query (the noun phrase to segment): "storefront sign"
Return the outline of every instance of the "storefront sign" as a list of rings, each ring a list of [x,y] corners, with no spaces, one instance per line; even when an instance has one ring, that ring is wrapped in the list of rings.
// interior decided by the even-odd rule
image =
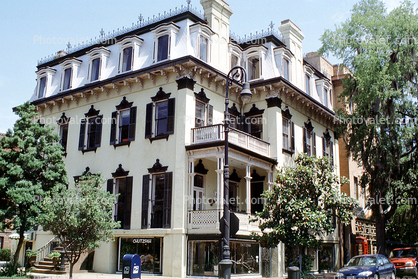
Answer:
[[[141,244],[146,243],[151,243],[152,241],[152,239],[134,239],[133,238],[132,243],[143,243]]]

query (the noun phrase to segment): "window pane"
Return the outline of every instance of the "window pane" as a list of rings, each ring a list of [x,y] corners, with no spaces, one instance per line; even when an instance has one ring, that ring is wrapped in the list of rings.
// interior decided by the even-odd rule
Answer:
[[[167,35],[163,36],[158,38],[158,50],[157,61],[161,61],[167,59],[168,57],[168,42],[169,36]]]
[[[323,102],[324,100],[324,105],[327,106],[328,106],[328,90],[326,89],[324,89],[324,98]]]
[[[164,186],[165,174],[159,174],[154,176],[155,179],[155,183],[151,198],[152,206],[151,224],[151,228],[162,228],[163,215],[164,193]]]
[[[283,59],[283,77],[288,80],[289,78],[289,61],[287,59]]]
[[[128,110],[122,110],[124,111],[120,111],[119,125],[120,131],[120,135],[119,133],[120,138],[120,142],[123,142],[128,141],[129,135],[130,114],[130,111]]]
[[[122,72],[128,71],[131,70],[132,60],[132,47],[128,47],[123,50],[123,59]]]
[[[64,70],[64,79],[63,90],[66,90],[70,88],[71,82],[72,68],[71,68]]]
[[[156,103],[156,110],[155,114],[156,126],[156,135],[162,135],[166,134],[167,130],[167,126],[168,108],[168,101],[166,101],[162,102]]]
[[[285,119],[283,119],[283,149],[288,150],[289,150],[289,120]]]
[[[95,118],[90,118],[88,121],[88,135],[87,144],[87,148],[91,148],[95,147],[95,143],[96,135],[97,124],[96,121],[97,117],[93,117]]]
[[[252,117],[249,119],[250,123],[250,134],[256,137],[261,138],[262,129],[263,119],[262,117]]]
[[[248,61],[249,74],[249,78],[250,80],[259,78],[260,77],[259,60],[258,58],[250,58]]]
[[[45,96],[46,86],[46,77],[42,77],[40,80],[39,91],[38,96],[39,98],[43,98]]]
[[[94,81],[99,79],[99,72],[100,62],[100,58],[99,58],[92,60],[92,68],[91,81]]]
[[[305,75],[305,81],[306,89],[306,93],[310,95],[311,94],[310,91],[310,77],[307,75]]]
[[[195,115],[196,119],[195,118],[196,126],[197,127],[201,127],[205,126],[205,104],[201,102],[197,101],[196,102],[196,111]]]
[[[208,40],[205,38],[201,36],[200,39],[200,56],[199,58],[204,61],[207,62],[207,54]]]
[[[232,55],[231,58],[231,68],[233,68],[233,67],[238,65],[238,57],[234,55]]]
[[[65,125],[60,125],[60,142],[64,149],[65,152],[66,150],[67,143],[68,131],[68,124],[63,124]]]

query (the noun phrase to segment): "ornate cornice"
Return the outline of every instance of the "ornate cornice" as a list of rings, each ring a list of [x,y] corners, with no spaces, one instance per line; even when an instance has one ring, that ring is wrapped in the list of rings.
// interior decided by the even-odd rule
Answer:
[[[282,108],[281,107],[282,101],[283,100],[278,97],[269,97],[271,98],[266,98],[267,106],[267,108],[274,107]]]
[[[122,168],[122,164],[119,164],[118,168],[116,169],[114,173],[112,173],[112,177],[124,177],[128,176],[129,172],[130,171],[126,171]]]
[[[314,128],[312,124],[310,119],[307,120],[309,121],[304,123],[305,127],[307,130],[312,132]]]
[[[183,76],[183,77],[176,79],[177,84],[178,86],[178,90],[185,89],[185,88],[194,91],[194,86],[196,82],[195,80],[187,76]]]
[[[129,108],[133,105],[133,102],[129,102],[127,101],[125,96],[124,96],[120,104],[116,106],[116,109],[119,110]]]
[[[62,125],[68,123],[70,121],[70,117],[66,117],[65,112],[63,112],[61,116],[57,122],[58,125]]]
[[[253,104],[252,108],[248,111],[250,112],[244,113],[246,117],[255,116],[255,115],[259,115],[263,114],[264,110],[265,109],[258,109],[256,106],[256,104]]]
[[[94,105],[91,105],[91,106],[88,112],[86,113],[85,114],[86,117],[91,117],[99,115],[100,111],[101,110],[98,110],[94,109]]]
[[[207,174],[208,170],[206,169],[205,168],[202,162],[202,159],[200,159],[198,164],[195,166],[194,171],[195,173],[206,174]]]
[[[198,93],[194,93],[196,98],[197,99],[205,103],[208,103],[210,100],[206,95],[203,88],[200,89],[202,90]]]
[[[282,110],[282,116],[290,120],[292,118],[292,114],[291,114],[289,109],[288,106],[285,106],[285,110]]]
[[[162,87],[160,87],[159,90],[154,97],[151,97],[152,101],[154,102],[168,99],[170,97],[171,93],[165,93],[162,89]]]
[[[154,164],[152,168],[148,168],[148,172],[150,173],[165,172],[168,168],[168,166],[162,166],[162,164],[161,164],[159,159],[156,159],[156,162]]]

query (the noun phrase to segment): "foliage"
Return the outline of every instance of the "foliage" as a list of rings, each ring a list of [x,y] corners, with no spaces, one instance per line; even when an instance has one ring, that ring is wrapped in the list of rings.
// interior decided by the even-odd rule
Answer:
[[[14,109],[19,118],[14,125],[13,130],[9,130],[0,142],[0,229],[4,230],[6,228],[15,230],[20,236],[18,243],[16,252],[13,257],[13,261],[17,262],[24,238],[24,232],[31,229],[36,225],[36,218],[41,212],[39,205],[39,200],[44,197],[45,193],[55,187],[62,187],[67,184],[66,170],[63,159],[63,151],[62,147],[59,143],[59,138],[58,134],[54,133],[54,128],[47,125],[42,125],[35,119],[37,115],[34,110],[36,108],[28,102]]]
[[[27,250],[25,253],[25,254],[27,257],[36,256],[38,255],[38,251],[31,250]]]
[[[57,251],[55,251],[51,253],[48,256],[48,258],[52,259],[53,262],[56,268],[58,267],[61,261],[61,253]]]
[[[273,247],[281,242],[291,249],[297,247],[317,249],[321,243],[320,234],[328,234],[334,232],[335,218],[346,224],[352,219],[354,209],[357,205],[355,200],[339,192],[341,183],[339,178],[334,172],[334,166],[330,164],[329,158],[325,157],[320,158],[313,156],[308,156],[302,153],[296,158],[294,167],[285,167],[278,174],[272,190],[268,190],[263,193],[265,200],[263,211],[257,213],[256,218],[260,223],[261,235],[252,235],[259,240],[262,246]],[[309,262],[302,264],[307,268]]]
[[[11,250],[9,249],[1,249],[0,252],[0,261],[10,261],[11,254]]]
[[[379,0],[363,0],[354,6],[351,17],[339,26],[336,26],[335,31],[326,30],[321,39],[323,44],[320,53],[330,52],[338,58],[342,59],[352,74],[343,81],[344,90],[340,97],[345,104],[350,103],[352,109],[339,112],[342,125],[340,131],[344,136],[348,150],[354,159],[361,163],[365,171],[361,179],[361,185],[369,190],[370,202],[376,223],[376,235],[378,251],[385,253],[385,223],[396,210],[398,204],[396,199],[404,192],[406,185],[411,184],[417,169],[418,149],[418,128],[416,124],[418,113],[417,105],[418,57],[418,16],[411,2],[405,1],[397,8],[388,13],[383,2]]]
[[[76,184],[74,189],[69,189],[61,191],[53,190],[50,197],[46,197],[42,204],[42,208],[45,214],[39,216],[38,220],[45,230],[49,230],[59,238],[64,247],[70,266],[70,278],[72,278],[72,270],[74,265],[79,259],[82,253],[95,248],[99,247],[101,242],[107,242],[113,240],[113,234],[111,230],[119,227],[119,223],[113,221],[112,210],[116,197],[103,189],[103,181],[99,175],[92,175],[88,174],[80,178]]]
[[[0,270],[0,277],[9,277],[24,276],[26,275],[26,271],[17,263],[13,261],[9,261],[11,262],[7,262],[5,265],[4,264]]]
[[[388,239],[410,245],[418,243],[418,238],[417,234],[418,228],[418,205],[416,204],[410,205],[406,204],[398,207],[395,213],[391,218],[389,223],[387,227],[387,233]]]

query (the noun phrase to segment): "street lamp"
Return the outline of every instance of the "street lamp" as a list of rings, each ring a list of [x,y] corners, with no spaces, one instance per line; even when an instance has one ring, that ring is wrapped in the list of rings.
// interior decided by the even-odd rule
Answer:
[[[230,116],[228,108],[229,102],[229,86],[234,82],[239,82],[243,83],[243,88],[240,94],[241,99],[244,105],[250,101],[252,96],[249,83],[247,81],[247,77],[245,69],[240,66],[236,66],[231,69],[227,75],[225,104],[224,121],[224,139],[225,143],[224,150],[225,148],[224,161],[224,197],[223,201],[224,213],[224,218],[222,234],[222,239],[223,243],[222,250],[222,259],[219,263],[220,269],[219,278],[230,279],[232,263],[230,256],[230,223],[229,200],[229,176],[228,153],[229,144],[228,141],[228,137],[230,121]]]

